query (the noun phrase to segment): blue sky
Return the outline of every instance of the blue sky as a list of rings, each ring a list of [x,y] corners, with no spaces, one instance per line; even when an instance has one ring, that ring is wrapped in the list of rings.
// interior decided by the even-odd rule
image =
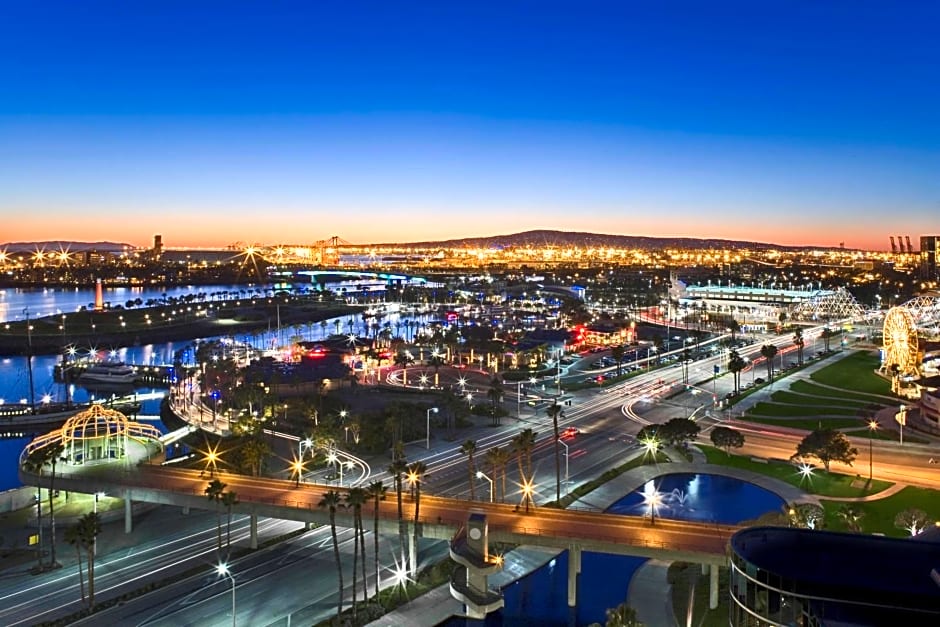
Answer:
[[[158,231],[172,245],[222,245],[237,241],[306,243],[335,234],[357,243],[433,239],[547,228],[629,234],[722,237],[778,242],[886,248],[887,236],[940,231],[940,81],[940,49],[935,32],[940,6],[929,2],[354,2],[159,2],[6,2],[0,9],[0,213],[15,218],[0,239],[116,239],[144,245]]]

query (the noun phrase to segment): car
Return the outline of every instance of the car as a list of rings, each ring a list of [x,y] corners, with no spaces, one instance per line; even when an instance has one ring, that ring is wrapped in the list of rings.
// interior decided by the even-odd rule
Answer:
[[[562,432],[560,436],[563,439],[568,439],[576,436],[581,432],[578,428],[571,426],[565,428]]]

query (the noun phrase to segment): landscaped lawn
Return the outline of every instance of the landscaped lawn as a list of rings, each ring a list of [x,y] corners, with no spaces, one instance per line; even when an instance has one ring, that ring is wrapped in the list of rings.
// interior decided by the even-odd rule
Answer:
[[[864,401],[839,398],[834,398],[801,393],[796,393],[792,391],[781,390],[774,392],[771,396],[771,400],[780,403],[804,405],[820,405],[849,408],[857,411],[862,409],[870,403]]]
[[[828,406],[824,405],[787,405],[764,402],[758,402],[749,410],[749,414],[774,417],[832,416],[856,416],[857,410],[852,408]]]
[[[767,418],[758,416],[748,415],[747,419],[758,423],[804,430],[811,431],[821,428],[842,429],[864,427],[867,423],[854,418],[833,418],[829,417],[808,419],[794,418],[795,419],[777,418]],[[863,435],[860,433],[855,435]]]
[[[856,351],[835,363],[825,367],[810,376],[813,380],[823,384],[864,393],[892,396],[890,380],[881,378],[873,372],[880,364],[878,356],[869,351]]]
[[[881,397],[854,392],[846,390],[836,389],[821,386],[805,380],[799,380],[792,383],[789,389],[793,392],[823,397],[835,398],[866,403],[888,404],[887,400]]]
[[[876,493],[887,489],[892,483],[875,479],[870,486],[854,487],[850,484],[857,480],[856,476],[837,473],[827,473],[821,468],[816,469],[811,477],[803,478],[795,465],[777,461],[770,461],[766,463],[754,461],[748,456],[736,455],[728,455],[723,451],[707,445],[699,445],[709,463],[737,468],[776,478],[814,494],[836,497],[853,497]]]
[[[894,518],[900,512],[909,508],[917,508],[926,512],[931,523],[940,520],[940,491],[913,487],[907,487],[896,494],[883,499],[867,502],[856,502],[850,504],[865,515],[861,520],[861,528],[866,533],[882,533],[888,536],[905,537],[909,535],[908,531],[894,527]],[[825,524],[827,529],[839,531],[847,530],[844,524],[838,516],[838,512],[845,503],[824,500],[823,504],[826,512]]]

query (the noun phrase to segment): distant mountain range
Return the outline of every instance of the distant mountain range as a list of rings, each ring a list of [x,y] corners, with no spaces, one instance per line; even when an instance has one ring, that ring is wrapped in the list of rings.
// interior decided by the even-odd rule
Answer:
[[[0,247],[8,252],[32,252],[38,250],[50,252],[64,251],[77,252],[92,250],[112,252],[111,251],[119,252],[129,248],[136,248],[130,244],[111,242],[84,242],[55,240],[53,241],[21,242],[11,242],[0,244]]]
[[[529,246],[538,247],[546,246],[587,248],[591,247],[637,249],[730,249],[741,248],[753,250],[766,250],[770,249],[787,250],[825,248],[817,246],[784,246],[770,243],[723,239],[676,237],[658,237],[604,234],[547,230],[533,230],[513,234],[445,240],[404,243],[399,242],[379,244],[375,246],[427,248],[504,248]],[[43,250],[48,251],[68,250],[74,252],[90,250],[107,251],[120,251],[137,248],[130,244],[104,241],[98,242],[61,241],[15,242],[0,244],[0,248],[10,252]]]
[[[476,248],[502,248],[526,246],[540,247],[545,246],[570,247],[590,247],[640,249],[715,249],[744,248],[754,250],[781,249],[810,249],[819,247],[805,246],[784,246],[767,243],[722,239],[702,239],[683,237],[657,237],[603,234],[546,230],[533,230],[520,233],[485,237],[474,237],[441,241],[427,241],[408,244],[381,244],[377,246],[411,246],[417,248],[457,248],[461,247]]]

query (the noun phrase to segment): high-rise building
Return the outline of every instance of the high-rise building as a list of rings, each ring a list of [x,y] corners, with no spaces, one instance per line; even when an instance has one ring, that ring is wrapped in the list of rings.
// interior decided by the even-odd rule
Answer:
[[[940,235],[922,235],[920,238],[920,277],[924,280],[938,280],[938,252],[940,252]]]

